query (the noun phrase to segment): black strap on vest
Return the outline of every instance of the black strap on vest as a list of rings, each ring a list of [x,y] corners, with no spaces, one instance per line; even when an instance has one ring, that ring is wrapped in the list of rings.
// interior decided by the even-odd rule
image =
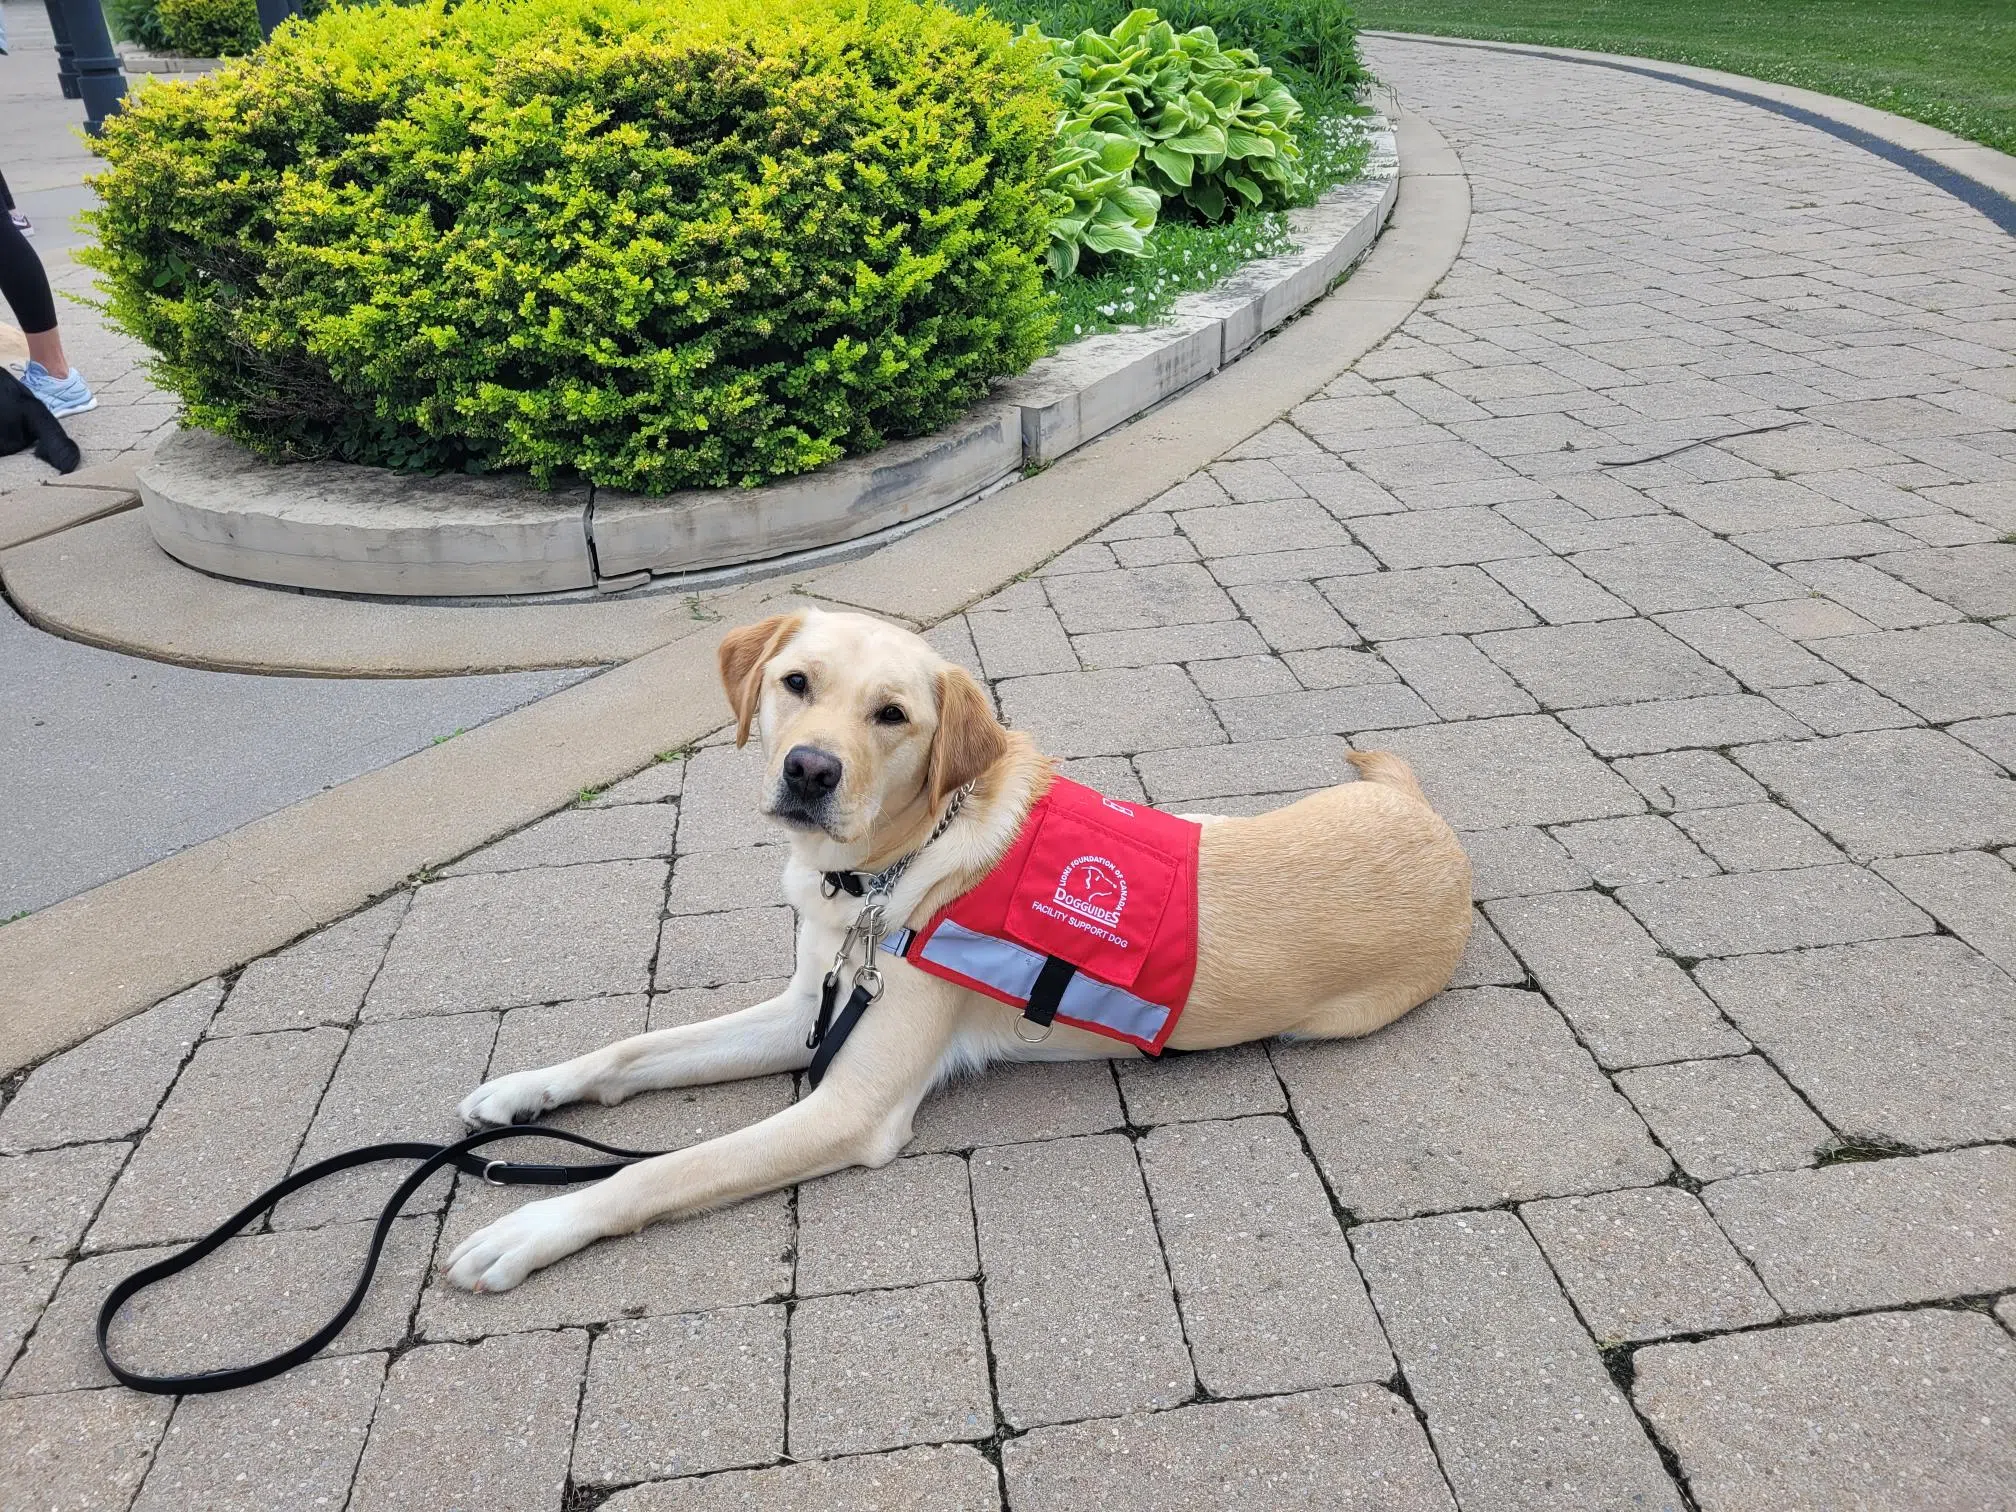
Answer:
[[[361,1306],[377,1268],[390,1228],[408,1198],[434,1173],[446,1165],[497,1185],[570,1185],[604,1178],[665,1152],[628,1150],[563,1130],[518,1125],[478,1131],[450,1144],[408,1140],[364,1146],[314,1163],[276,1183],[205,1236],[175,1254],[137,1270],[114,1286],[99,1309],[95,1326],[98,1349],[110,1373],[125,1386],[146,1393],[173,1395],[218,1392],[258,1384],[306,1362],[340,1334]],[[287,1350],[248,1365],[177,1375],[150,1375],[125,1368],[111,1356],[108,1330],[121,1307],[140,1292],[195,1265],[289,1194],[339,1172],[387,1160],[417,1160],[421,1162],[399,1185],[379,1215],[358,1280],[339,1311],[312,1335]],[[528,1137],[552,1139],[596,1150],[617,1159],[585,1164],[535,1164],[481,1158],[472,1152],[500,1140]]]
[[[1046,1028],[1051,1025],[1059,1008],[1063,994],[1078,969],[1074,964],[1062,958],[1052,955],[1047,957],[1031,989],[1024,1013],[1026,1019]]]

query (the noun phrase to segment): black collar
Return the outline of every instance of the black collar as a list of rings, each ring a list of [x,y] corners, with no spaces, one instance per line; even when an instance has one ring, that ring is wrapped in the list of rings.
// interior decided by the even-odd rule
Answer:
[[[924,843],[878,872],[870,873],[857,870],[827,871],[823,873],[822,891],[828,899],[843,892],[853,898],[874,898],[886,896],[892,892],[916,857],[949,829],[976,784],[969,782],[955,793],[945,812]]]

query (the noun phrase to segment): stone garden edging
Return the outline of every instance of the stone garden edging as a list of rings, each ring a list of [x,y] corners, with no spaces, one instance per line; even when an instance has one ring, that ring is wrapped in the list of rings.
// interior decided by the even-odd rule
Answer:
[[[184,78],[209,74],[221,68],[227,60],[218,58],[201,58],[175,54],[153,53],[132,44],[118,44],[116,51],[123,71],[130,76],[138,74]]]
[[[640,587],[649,577],[779,565],[798,555],[871,540],[977,498],[1032,468],[1042,468],[1218,371],[1325,292],[1369,249],[1390,212],[1399,186],[1392,124],[1375,116],[1366,173],[1289,215],[1296,251],[1249,264],[1211,289],[1183,297],[1163,325],[1091,335],[1043,359],[941,431],[756,489],[691,490],[656,498],[579,485],[545,493],[519,477],[422,477],[344,463],[268,464],[216,435],[188,430],[167,441],[138,472],[143,516],[159,547],[188,566],[228,578],[311,591],[421,598],[497,596]]]

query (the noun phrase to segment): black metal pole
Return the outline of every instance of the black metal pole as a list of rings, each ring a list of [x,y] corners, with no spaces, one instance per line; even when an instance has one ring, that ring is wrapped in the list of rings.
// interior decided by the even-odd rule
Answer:
[[[255,0],[262,36],[269,37],[278,26],[291,17],[300,13],[298,0]]]
[[[45,0],[45,6],[51,26],[58,63],[59,83],[63,97],[69,99],[80,99],[74,56],[66,18],[58,0]]]
[[[44,0],[57,43],[59,60],[59,81],[63,83],[66,97],[80,98],[86,107],[87,130],[96,135],[106,117],[118,112],[127,86],[98,0]],[[66,61],[70,72],[68,78],[63,77]]]

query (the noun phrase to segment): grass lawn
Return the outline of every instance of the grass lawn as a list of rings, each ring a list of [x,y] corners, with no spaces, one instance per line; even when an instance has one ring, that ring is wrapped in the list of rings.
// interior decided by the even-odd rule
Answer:
[[[2016,154],[2016,0],[1359,0],[1360,24],[1372,28],[1594,49],[1709,67],[1806,88],[1875,106]]]

